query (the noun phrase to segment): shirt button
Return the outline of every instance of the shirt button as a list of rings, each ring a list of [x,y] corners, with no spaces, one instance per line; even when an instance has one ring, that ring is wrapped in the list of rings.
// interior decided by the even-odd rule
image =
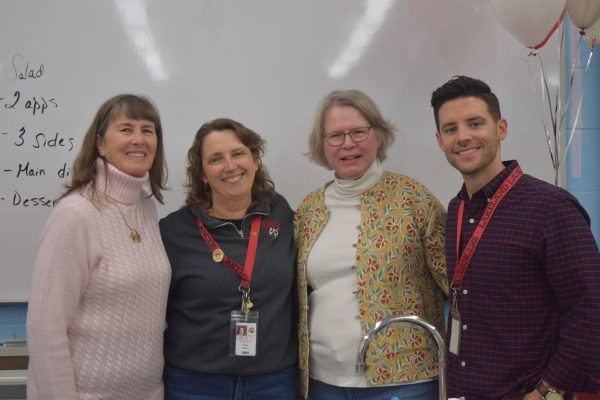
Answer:
[[[473,224],[475,221],[473,218],[470,218],[469,221],[469,223]]]
[[[463,330],[467,330],[467,326],[465,323],[462,327]]]
[[[463,367],[467,366],[466,365],[466,362],[464,361],[462,361],[460,365]]]
[[[467,289],[463,289],[462,293],[465,295],[469,294],[468,293],[468,290]]]
[[[488,198],[485,200],[489,203],[491,200],[492,199]]]

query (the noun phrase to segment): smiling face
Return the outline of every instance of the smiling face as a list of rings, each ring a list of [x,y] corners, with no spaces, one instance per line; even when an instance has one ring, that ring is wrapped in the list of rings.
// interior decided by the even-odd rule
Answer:
[[[249,204],[251,200],[251,191],[258,165],[250,149],[241,142],[234,130],[223,130],[221,131],[213,131],[205,136],[202,146],[202,162],[203,174],[202,181],[210,186],[213,207],[228,204]]]
[[[372,165],[376,158],[378,148],[382,145],[382,141],[377,134],[375,129],[371,129],[368,137],[365,141],[357,142],[353,141],[350,135],[345,135],[343,143],[339,146],[331,146],[323,139],[323,148],[325,156],[329,165],[335,172],[336,178],[346,180],[355,180],[360,178],[368,169]],[[354,106],[337,105],[333,105],[325,112],[323,128],[325,134],[336,132],[347,132],[355,128],[371,126],[360,112]]]
[[[106,161],[121,171],[135,177],[143,177],[150,169],[154,161],[158,142],[155,125],[152,121],[131,119],[124,115],[120,115],[109,123],[104,136],[97,136],[96,141],[96,146],[100,155],[106,159]]]
[[[501,158],[500,143],[507,136],[507,125],[506,120],[502,118],[495,122],[485,102],[477,97],[461,97],[445,102],[438,111],[439,123],[439,131],[435,133],[439,147],[444,152],[449,163],[461,172],[470,194],[479,189],[504,169]]]

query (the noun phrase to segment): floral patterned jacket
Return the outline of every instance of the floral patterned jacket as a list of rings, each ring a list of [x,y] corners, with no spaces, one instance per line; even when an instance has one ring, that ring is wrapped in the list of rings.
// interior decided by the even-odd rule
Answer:
[[[444,251],[445,227],[445,210],[432,193],[419,182],[408,177],[385,171],[376,184],[361,194],[361,227],[356,248],[356,277],[360,316],[363,334],[377,321],[391,315],[418,315],[443,332],[443,301],[448,292]],[[378,385],[411,382],[437,377],[437,347],[435,342],[423,328],[407,324],[393,324],[378,333],[369,346],[366,357],[368,385]],[[300,205],[294,218],[295,238],[298,249],[298,285],[300,310],[299,327],[299,365],[301,394],[306,398],[308,393],[308,367],[309,349],[307,259],[312,247],[327,222],[328,212],[324,205],[327,184],[307,196]]]

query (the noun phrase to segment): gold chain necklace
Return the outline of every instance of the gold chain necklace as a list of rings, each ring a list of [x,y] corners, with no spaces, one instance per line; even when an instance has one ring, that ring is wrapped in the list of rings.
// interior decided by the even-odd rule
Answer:
[[[141,243],[141,236],[137,229],[129,225],[129,224],[123,212],[119,206],[115,202],[108,198],[107,199],[114,207],[118,212],[127,227],[129,231],[129,236],[133,243]],[[137,201],[134,205],[134,225],[137,226],[138,224],[138,205]]]

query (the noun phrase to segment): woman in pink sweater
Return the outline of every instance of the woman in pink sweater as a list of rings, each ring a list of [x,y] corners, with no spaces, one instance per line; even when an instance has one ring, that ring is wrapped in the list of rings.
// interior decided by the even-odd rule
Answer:
[[[71,181],[51,215],[43,231],[36,259],[27,321],[27,331],[30,359],[27,389],[28,399],[61,400],[123,399],[163,400],[163,336],[166,302],[170,279],[170,269],[158,229],[155,203],[152,197],[161,202],[166,176],[161,123],[158,112],[149,100],[143,97],[125,94],[111,98],[101,106],[85,136],[71,173]],[[150,195],[141,189],[147,182]]]

